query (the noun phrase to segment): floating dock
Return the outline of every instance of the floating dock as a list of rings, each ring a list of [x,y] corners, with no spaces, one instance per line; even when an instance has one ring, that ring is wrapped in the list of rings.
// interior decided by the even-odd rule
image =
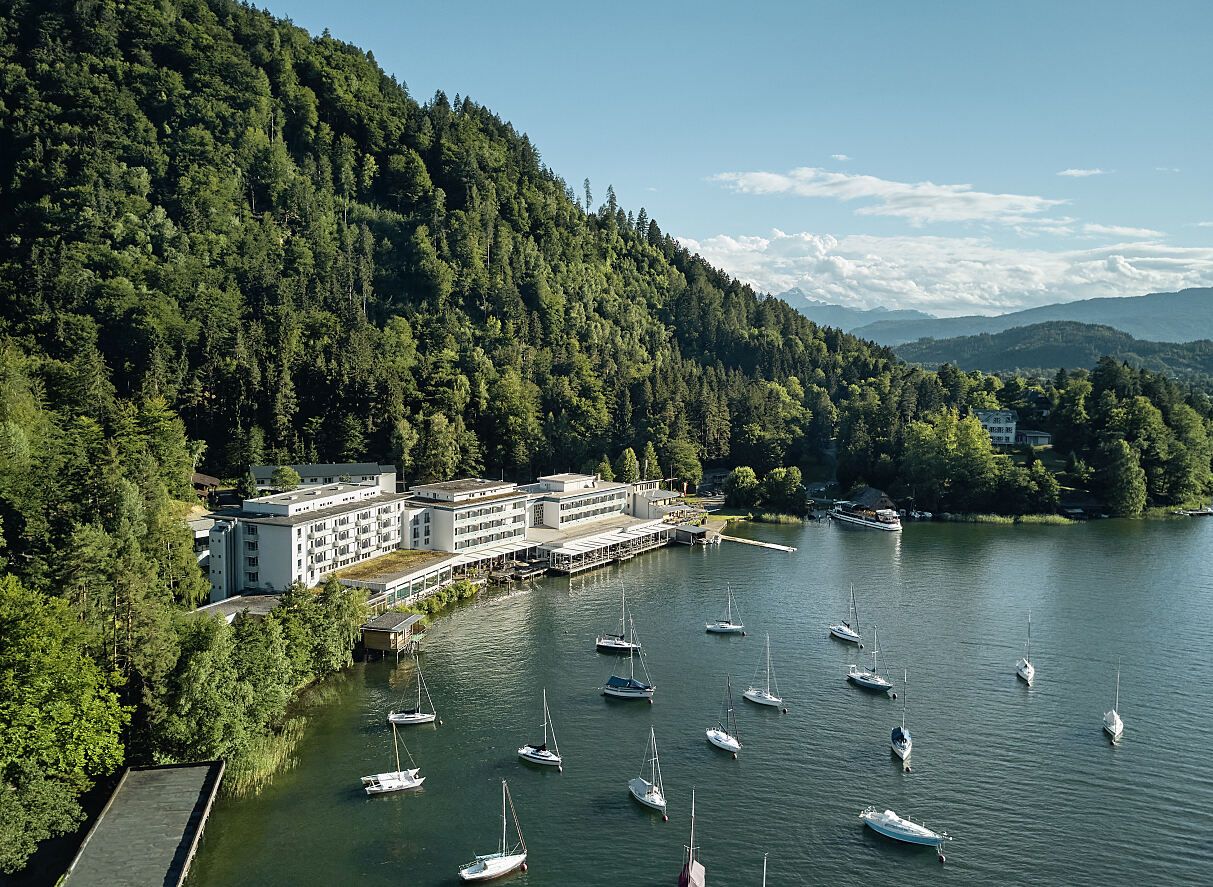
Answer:
[[[778,544],[742,538],[721,534],[720,538],[729,541],[777,550],[787,552],[796,552],[798,548]]]

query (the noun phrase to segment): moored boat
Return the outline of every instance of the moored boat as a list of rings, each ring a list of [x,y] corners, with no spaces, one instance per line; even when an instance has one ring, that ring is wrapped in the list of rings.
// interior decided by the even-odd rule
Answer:
[[[714,622],[704,624],[706,631],[710,633],[739,633],[744,634],[744,624],[739,621],[734,623],[733,619],[734,599],[731,592],[731,586],[727,590],[727,616],[723,619],[719,619]]]
[[[1112,710],[1104,714],[1103,721],[1103,729],[1109,736],[1113,744],[1117,743],[1123,735],[1124,725],[1122,720],[1118,713],[1119,699],[1119,691],[1120,669],[1118,662],[1115,703]]]
[[[633,648],[629,650],[629,676],[625,678],[618,675],[611,675],[603,687],[604,695],[620,698],[638,699],[643,698],[652,700],[655,690],[655,686],[651,684],[651,679],[648,674],[643,652],[639,651],[640,646],[637,642]],[[646,680],[637,679],[634,672],[634,661],[639,656]],[[629,619],[630,629],[629,638],[634,640],[635,636],[634,624]]]
[[[901,521],[897,511],[888,508],[880,509],[869,509],[863,508],[853,502],[842,501],[836,503],[833,509],[829,512],[829,516],[836,520],[851,524],[879,530],[892,532],[901,531],[902,527]]]
[[[639,802],[664,814],[667,808],[656,745],[654,729],[651,725],[649,742],[646,748],[646,753],[640,774],[629,781],[628,785],[630,793]],[[646,767],[650,778],[645,778]]]
[[[910,733],[905,726],[906,697],[905,686],[908,682],[908,678],[903,673],[903,689],[902,693],[903,709],[901,724],[892,730],[890,743],[892,751],[903,761],[907,760],[912,750],[912,739]]]
[[[414,708],[401,711],[390,710],[387,717],[389,723],[401,725],[414,725],[434,722],[436,718],[436,711],[429,693],[418,661],[415,659],[418,685],[417,690],[417,703]],[[424,711],[422,705],[422,694],[424,690],[425,700],[429,703],[429,711]]]
[[[556,766],[562,770],[562,760],[557,742],[546,699],[546,688],[543,689],[543,695],[544,723],[544,738],[542,743],[526,745],[518,749],[518,755],[523,759],[532,763],[551,766]],[[550,730],[551,740],[554,751],[548,748]]]
[[[627,653],[640,650],[640,644],[625,635],[628,620],[626,608],[626,593],[621,591],[622,611],[619,633],[605,633],[596,638],[596,649],[601,652],[614,653]]]
[[[503,876],[520,868],[526,869],[527,851],[505,780],[502,780],[503,800],[501,848],[498,852],[486,855],[479,855],[472,861],[459,869],[459,875],[462,881],[485,881]],[[506,813],[507,803],[516,828],[517,842],[512,848],[507,848],[507,818]]]
[[[766,678],[764,686],[751,685],[743,694],[744,698],[756,703],[779,707],[782,703],[782,696],[776,695],[779,691],[776,680],[775,685],[775,693],[771,693],[772,683],[772,674],[770,654],[770,640],[768,632],[766,639]]]
[[[361,781],[367,795],[372,795],[411,790],[420,788],[426,777],[418,777],[419,768],[402,769],[400,764],[399,747],[395,723],[392,727],[397,770],[362,777]],[[415,763],[411,757],[406,745],[406,751],[411,763]]]
[[[895,840],[913,844],[941,847],[943,841],[952,839],[946,832],[937,832],[918,822],[898,816],[893,810],[878,811],[876,807],[870,806],[859,813],[859,818],[870,828],[878,833]]]
[[[1031,686],[1034,679],[1035,673],[1034,667],[1030,661],[1031,612],[1029,610],[1028,619],[1028,627],[1027,644],[1024,657],[1019,660],[1016,665],[1016,670],[1017,676],[1026,682],[1028,686]]]
[[[705,730],[707,738],[713,745],[734,753],[734,758],[741,747],[736,724],[736,718],[731,691],[731,676],[728,676],[726,687],[726,695],[723,701],[723,710],[721,718],[716,727]]]
[[[830,625],[829,630],[833,637],[862,646],[862,640],[857,613],[853,584],[850,589],[850,598],[848,616],[844,622]]]
[[[881,692],[888,692],[892,690],[893,684],[878,673],[878,649],[876,628],[874,625],[872,650],[873,660],[873,667],[870,672],[854,664],[850,665],[847,676],[848,680],[860,687]]]

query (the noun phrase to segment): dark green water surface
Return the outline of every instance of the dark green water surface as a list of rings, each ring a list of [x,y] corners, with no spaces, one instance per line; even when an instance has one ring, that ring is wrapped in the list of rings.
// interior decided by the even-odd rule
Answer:
[[[900,536],[829,524],[746,527],[736,533],[799,548],[790,554],[727,542],[715,549],[670,547],[582,577],[547,578],[514,595],[491,594],[436,624],[420,658],[443,725],[400,730],[427,782],[421,792],[367,798],[358,777],[393,768],[386,714],[413,679],[410,661],[356,665],[339,679],[340,700],[313,713],[298,765],[256,798],[217,803],[194,864],[190,885],[456,885],[459,864],[495,849],[500,837],[500,779],[509,783],[530,855],[529,871],[498,883],[529,886],[675,883],[696,789],[696,839],[711,885],[759,885],[764,851],[770,854],[768,884],[1177,884],[1213,882],[1213,520],[1102,521],[1060,528],[909,523]],[[889,752],[889,731],[900,719],[901,701],[861,692],[845,682],[846,666],[872,657],[828,637],[827,624],[845,616],[849,583],[854,583],[866,634],[879,626],[882,670],[898,681],[909,670],[908,725],[915,741],[910,774]],[[594,635],[615,628],[624,586],[657,690],[655,704],[605,699],[598,688],[624,660],[594,652]],[[856,814],[869,804],[914,816],[955,836],[942,866],[931,851],[894,843],[863,828]],[[639,773],[650,723],[655,726],[669,808],[668,823],[630,798],[626,781]],[[565,764],[563,774],[529,767],[516,758],[516,748],[540,736],[541,690],[545,685]],[[763,656],[763,634],[768,631],[787,715],[740,699]],[[718,715],[727,672],[733,674],[742,751],[737,762],[704,739]],[[726,583],[731,584],[748,630],[746,637],[707,635],[703,623],[723,615]],[[1112,704],[1119,657],[1124,738],[1113,748],[1101,731],[1101,716]],[[1030,690],[1014,676],[1030,607],[1036,683]]]

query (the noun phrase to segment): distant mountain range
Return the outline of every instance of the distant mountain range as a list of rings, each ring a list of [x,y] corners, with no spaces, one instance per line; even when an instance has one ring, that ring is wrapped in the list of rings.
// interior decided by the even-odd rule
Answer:
[[[1109,326],[1136,338],[1153,342],[1190,342],[1213,338],[1213,288],[1193,288],[1174,293],[1154,293],[1136,297],[1102,298],[1055,304],[994,316],[970,316],[939,318],[916,311],[889,310],[881,308],[863,311],[807,299],[798,288],[779,295],[812,320],[823,325],[833,326],[883,345],[896,346],[926,337],[942,339],[1000,333],[1013,328],[1054,321],[1068,321]]]
[[[1020,327],[994,334],[984,334],[939,340],[929,338],[896,346],[894,350],[903,360],[933,368],[944,363],[953,363],[963,370],[980,370],[984,372],[1013,372],[1017,370],[1038,370],[1053,371],[1059,368],[1091,368],[1104,355],[1177,378],[1213,377],[1213,341],[1204,340],[1180,344],[1139,340],[1110,326],[1087,324],[1070,321],[1053,321]]]

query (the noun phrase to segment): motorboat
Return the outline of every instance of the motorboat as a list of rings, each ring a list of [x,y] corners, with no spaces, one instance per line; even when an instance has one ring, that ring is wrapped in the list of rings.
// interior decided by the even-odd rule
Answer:
[[[874,625],[872,650],[873,658],[873,667],[871,671],[864,670],[859,666],[853,664],[849,667],[847,677],[849,681],[863,688],[883,692],[890,692],[893,687],[892,683],[878,673],[878,651],[876,629]]]
[[[628,787],[633,797],[642,804],[665,813],[667,806],[661,775],[654,730],[651,725],[649,743],[646,747],[646,755],[639,775],[629,780]],[[645,778],[646,769],[649,778]]]
[[[906,697],[905,686],[908,681],[903,675],[903,690],[902,694],[903,710],[901,725],[892,729],[890,744],[892,750],[903,762],[909,757],[912,749],[912,739],[910,733],[905,726]]]
[[[520,868],[525,869],[527,854],[525,845],[505,780],[503,782],[502,838],[499,852],[479,856],[459,869],[459,875],[462,881],[485,881],[503,876]],[[516,829],[517,841],[512,847],[507,848],[507,804]]]
[[[543,723],[544,733],[543,743],[525,745],[517,750],[519,757],[532,763],[543,765],[562,767],[562,758],[560,754],[546,699],[546,687],[543,692],[543,699],[544,719]],[[550,731],[550,740],[554,750],[548,748]]]
[[[394,792],[414,790],[420,788],[426,777],[418,776],[420,768],[402,769],[400,764],[399,747],[395,723],[392,727],[397,770],[362,777],[361,781],[367,795],[374,795]],[[411,763],[415,763],[411,757],[406,745],[406,751]]]
[[[390,710],[387,717],[389,723],[401,725],[415,725],[435,722],[436,716],[436,711],[426,685],[419,663],[415,660],[417,675],[417,703],[414,708],[401,711]],[[425,700],[429,703],[429,712],[422,709],[422,694],[424,690]]]
[[[1031,614],[1029,610],[1028,619],[1028,629],[1027,644],[1024,657],[1019,660],[1016,665],[1016,672],[1018,677],[1026,682],[1027,686],[1031,686],[1034,679],[1035,672],[1034,667],[1030,661],[1030,642]]]
[[[841,501],[836,503],[833,509],[829,512],[829,516],[836,520],[851,524],[884,531],[897,532],[903,530],[899,514],[894,509],[865,509],[853,502]]]
[[[706,729],[707,739],[714,745],[727,751],[733,752],[735,757],[741,747],[736,722],[736,718],[731,691],[731,675],[727,680],[725,697],[722,704],[723,708],[721,718],[716,727]]]
[[[933,846],[940,848],[944,840],[952,840],[945,832],[937,832],[918,822],[898,816],[893,810],[878,811],[876,807],[870,806],[859,813],[859,818],[870,828],[878,833],[895,840],[913,844]]]
[[[841,623],[829,625],[831,635],[841,640],[853,643],[862,646],[862,638],[860,633],[853,584],[850,590],[850,600],[847,620]]]
[[[772,683],[772,674],[770,654],[769,632],[766,637],[766,678],[764,686],[757,686],[757,681],[744,692],[743,697],[755,703],[779,707],[782,703],[782,696],[776,695],[778,691],[777,681],[775,685],[775,693],[771,693]]]
[[[596,638],[596,649],[601,652],[622,654],[641,650],[640,644],[635,642],[633,638],[629,638],[625,633],[628,620],[626,608],[626,593],[621,591],[622,613],[619,633],[605,633]]]
[[[739,633],[744,634],[744,625],[741,621],[733,622],[733,611],[735,603],[730,586],[727,591],[727,614],[725,618],[705,624],[706,631],[710,633],[735,634]]]
[[[1122,720],[1118,712],[1120,669],[1118,665],[1115,702],[1112,710],[1104,714],[1103,721],[1103,729],[1110,737],[1113,744],[1117,743],[1123,735],[1124,725]]]

